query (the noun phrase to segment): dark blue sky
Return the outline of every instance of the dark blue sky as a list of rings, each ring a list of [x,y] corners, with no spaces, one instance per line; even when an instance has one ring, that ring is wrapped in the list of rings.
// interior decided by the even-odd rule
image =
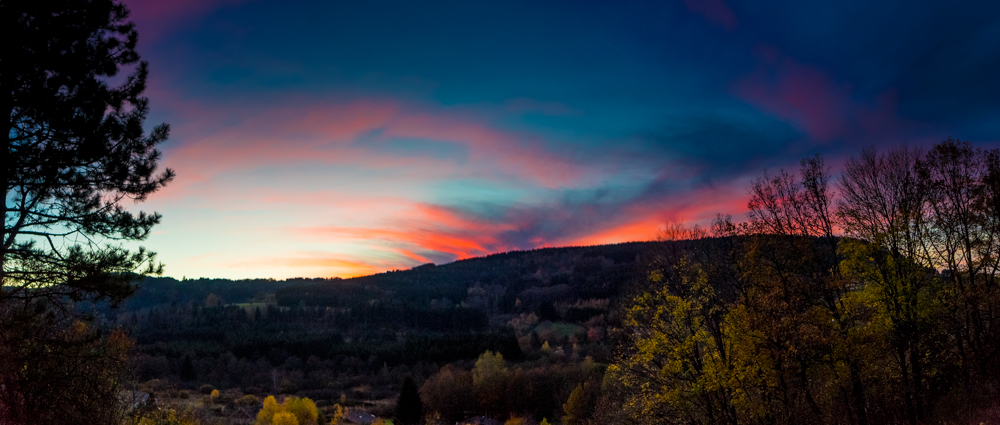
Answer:
[[[667,221],[704,222],[720,211],[740,215],[745,209],[745,186],[765,169],[795,168],[800,158],[822,153],[833,168],[865,146],[926,145],[952,137],[995,148],[1000,136],[1000,2],[776,2],[723,0],[655,2],[422,2],[132,1],[142,54],[150,61],[153,120],[172,123],[173,135],[165,147],[165,165],[178,169],[179,179],[150,204],[166,216],[162,231],[147,243],[164,255],[170,274],[229,277],[362,274],[513,249],[648,239]]]

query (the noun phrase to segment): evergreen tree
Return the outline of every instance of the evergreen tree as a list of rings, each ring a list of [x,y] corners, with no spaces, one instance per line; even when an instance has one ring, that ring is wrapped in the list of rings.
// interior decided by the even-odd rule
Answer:
[[[155,147],[167,138],[168,126],[160,125],[147,134],[143,126],[149,103],[143,96],[148,70],[135,50],[137,34],[124,5],[113,0],[0,1],[0,25],[7,35],[0,45],[0,107],[5,115],[0,142],[4,227],[0,250],[0,416],[8,423],[110,423],[120,402],[120,386],[126,362],[122,349],[129,343],[104,336],[84,323],[87,318],[76,311],[72,303],[108,301],[115,305],[134,291],[133,283],[139,275],[162,271],[151,252],[125,250],[118,242],[143,240],[160,220],[159,214],[131,213],[124,208],[125,201],[141,201],[173,179],[173,171],[156,172],[160,154]],[[110,83],[123,67],[133,71],[118,86]],[[83,367],[101,363],[101,368]]]
[[[419,424],[423,418],[423,404],[418,392],[418,388],[412,378],[408,376],[403,381],[400,395],[397,402],[397,419],[403,425]]]
[[[194,381],[197,377],[197,375],[190,355],[185,356],[179,373],[181,380],[186,381]]]

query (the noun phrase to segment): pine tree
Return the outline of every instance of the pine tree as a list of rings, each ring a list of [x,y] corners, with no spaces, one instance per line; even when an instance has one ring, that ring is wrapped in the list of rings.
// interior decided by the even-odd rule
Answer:
[[[185,356],[179,373],[181,380],[186,381],[194,381],[197,377],[197,375],[190,355]]]
[[[407,376],[403,382],[400,395],[397,402],[397,420],[403,425],[419,424],[423,418],[423,404],[419,394],[417,386],[411,377]]]
[[[125,201],[141,201],[173,179],[173,171],[156,172],[160,154],[155,147],[167,138],[168,126],[160,125],[147,134],[143,126],[149,103],[142,95],[149,70],[136,51],[137,34],[124,5],[113,0],[5,0],[0,3],[0,26],[6,34],[0,49],[0,107],[5,115],[0,143],[4,228],[0,249],[0,417],[12,423],[110,423],[120,402],[120,389],[127,364],[122,349],[130,343],[105,336],[86,324],[87,317],[77,312],[73,303],[107,301],[116,305],[135,290],[133,283],[140,275],[162,271],[153,254],[142,249],[128,251],[119,242],[143,240],[160,220],[159,214],[131,213],[125,209]],[[131,71],[118,86],[110,83],[123,67]]]

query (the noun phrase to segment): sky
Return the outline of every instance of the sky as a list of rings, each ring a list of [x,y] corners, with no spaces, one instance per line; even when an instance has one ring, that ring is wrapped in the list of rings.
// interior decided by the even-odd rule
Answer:
[[[158,253],[168,276],[227,278],[351,277],[514,250],[651,240],[666,223],[707,223],[719,213],[745,214],[748,184],[766,170],[796,170],[800,159],[821,154],[835,174],[843,161],[866,147],[927,146],[951,137],[989,148],[1000,146],[1000,2],[683,0],[655,2],[609,1],[420,1],[127,0],[139,33],[139,51],[150,66],[148,127],[166,121],[172,128],[160,164],[178,172],[175,181],[134,208],[163,214],[162,222],[142,245]]]

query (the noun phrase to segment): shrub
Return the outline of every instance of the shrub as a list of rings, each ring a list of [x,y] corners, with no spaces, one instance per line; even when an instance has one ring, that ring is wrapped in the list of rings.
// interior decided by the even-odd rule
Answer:
[[[312,400],[307,398],[291,397],[286,398],[282,403],[278,403],[274,396],[268,396],[264,401],[261,409],[257,415],[255,425],[278,425],[279,415],[280,413],[283,421],[287,421],[284,414],[291,415],[297,425],[309,425],[318,424],[319,418],[319,413],[315,404]]]

